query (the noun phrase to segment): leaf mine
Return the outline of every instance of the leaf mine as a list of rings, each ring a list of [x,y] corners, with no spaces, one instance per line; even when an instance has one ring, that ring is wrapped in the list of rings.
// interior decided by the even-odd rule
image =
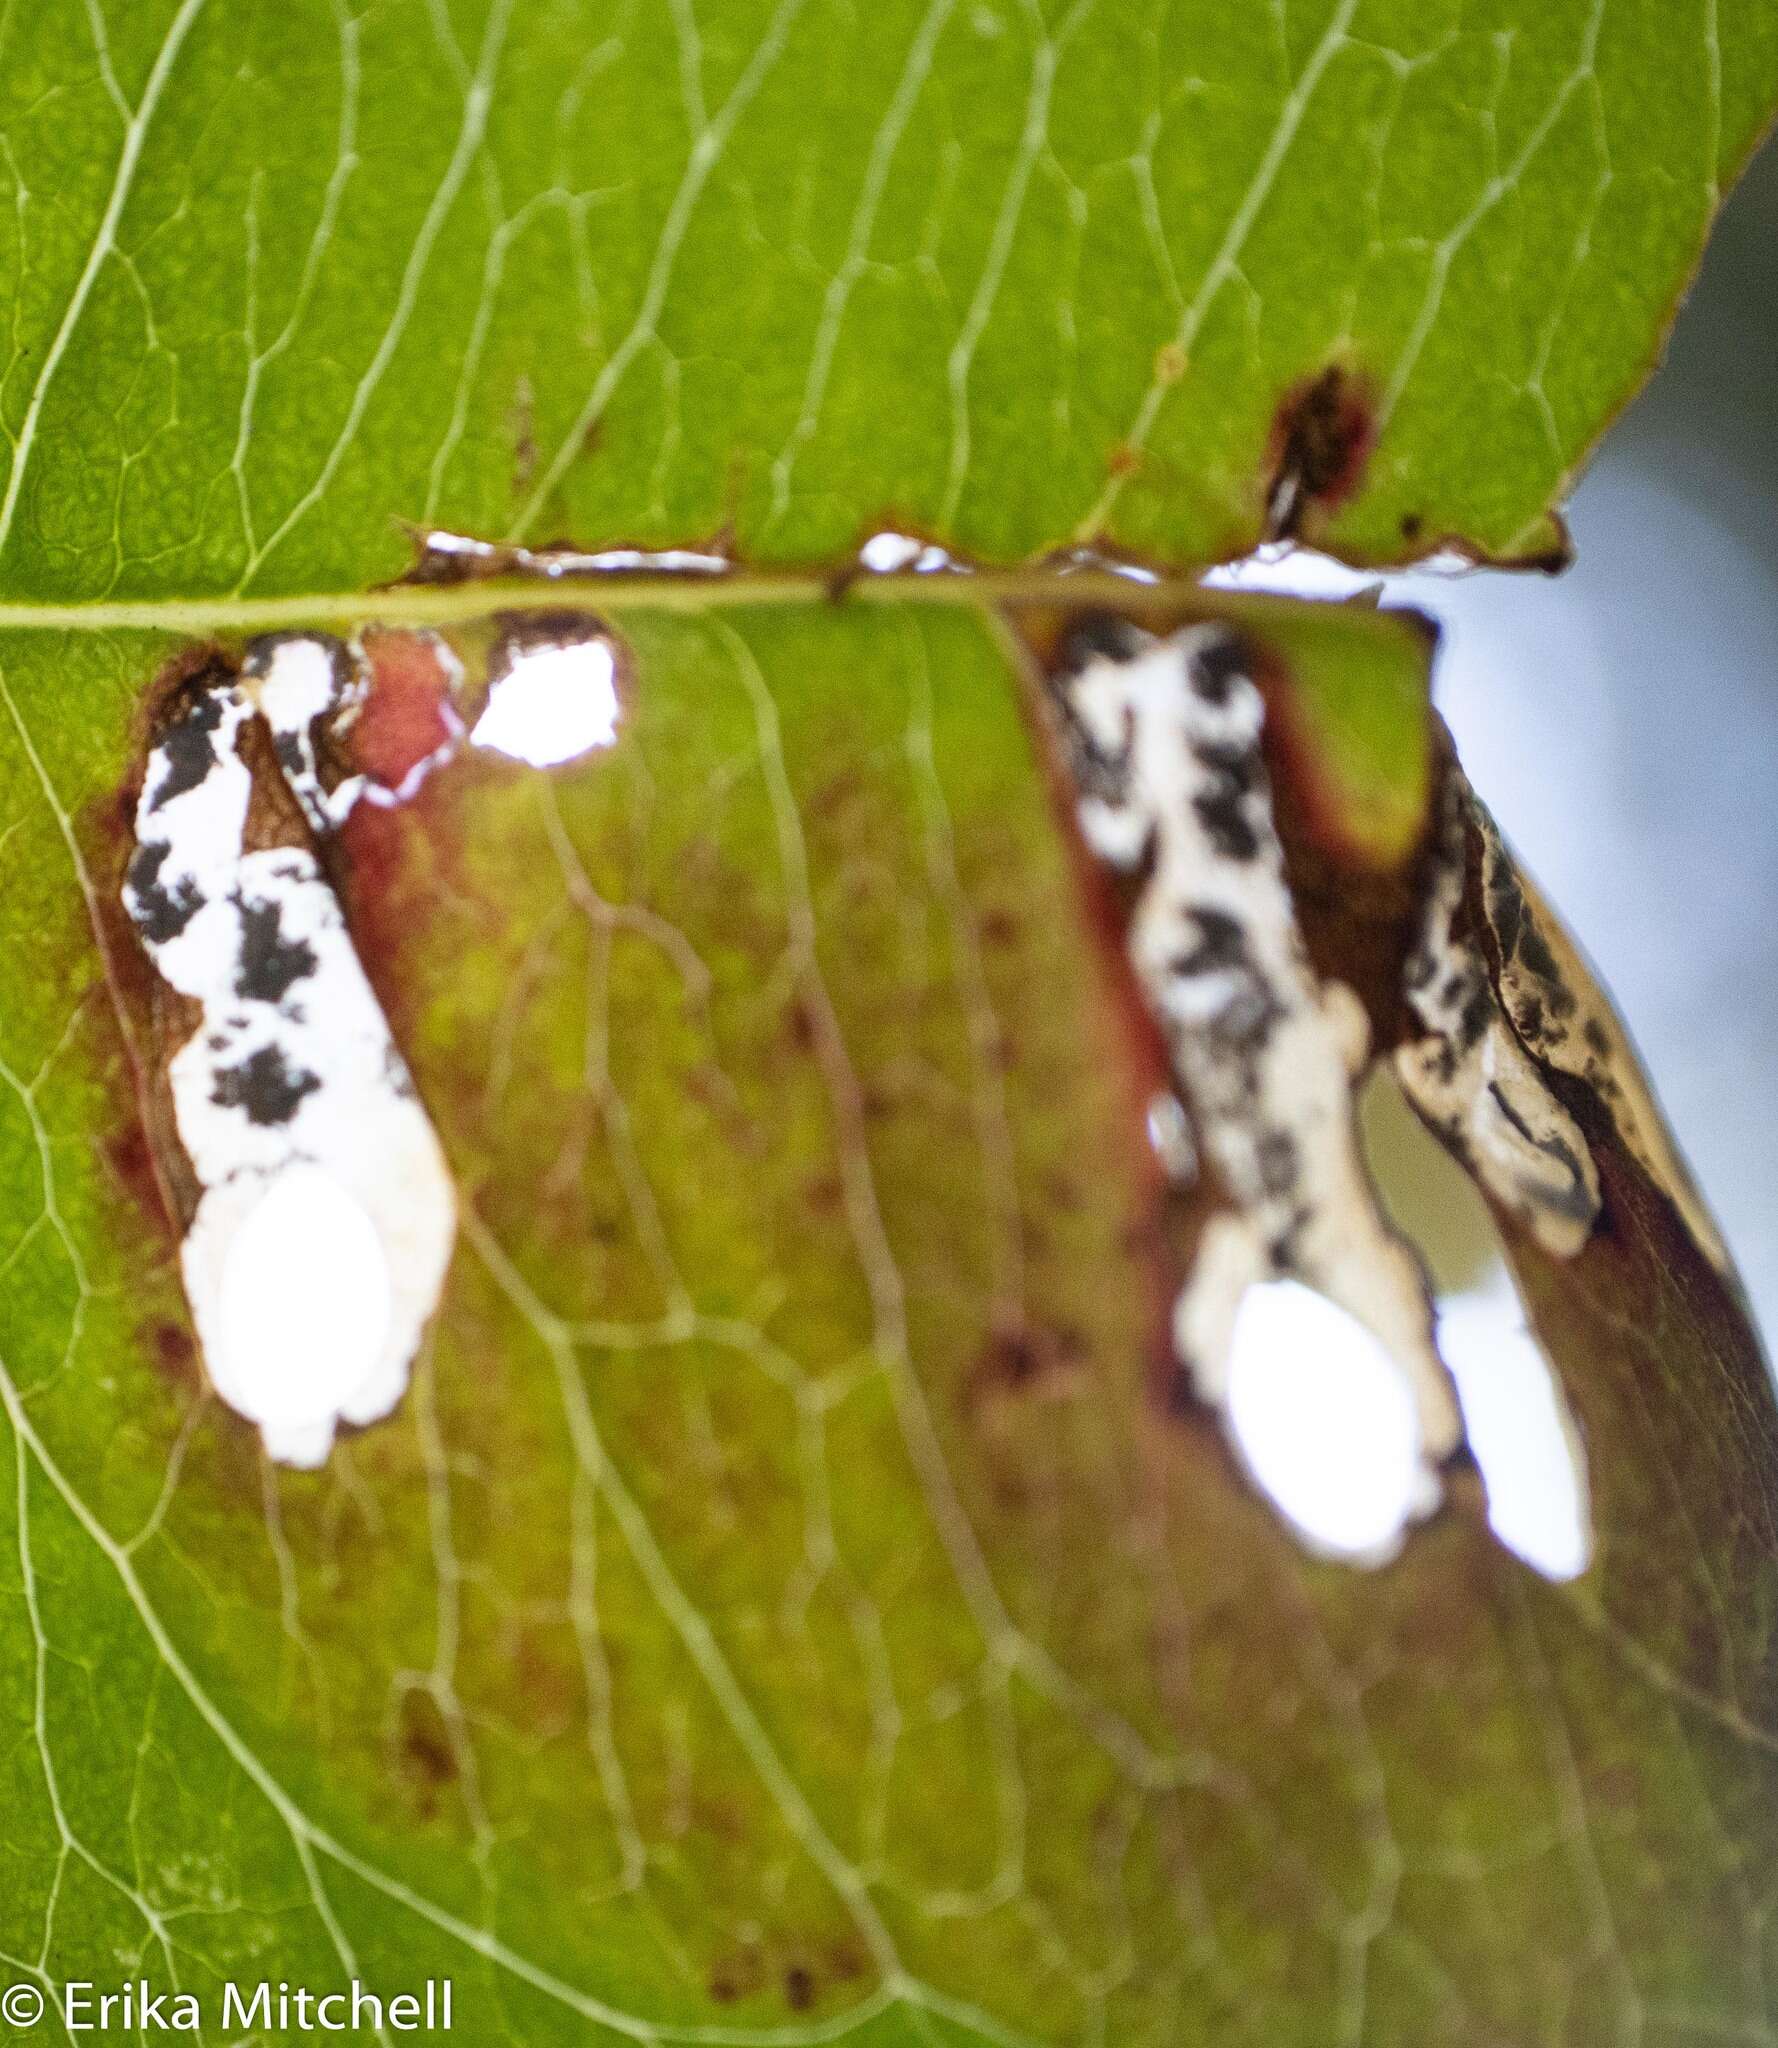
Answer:
[[[620,577],[718,579],[728,576],[737,565],[722,548],[693,546],[654,548],[619,545],[587,550],[569,544],[533,546],[496,542],[461,532],[435,528],[414,532],[415,561],[406,581],[423,584],[450,583],[525,576],[550,581],[597,581]]]
[[[396,1406],[449,1265],[456,1229],[455,1198],[441,1148],[352,944],[337,896],[296,817],[324,837],[368,788],[362,776],[327,784],[317,738],[322,722],[363,702],[361,666],[337,641],[299,634],[256,644],[237,678],[212,673],[175,705],[149,753],[122,899],[147,952],[190,1024],[165,1063],[176,1130],[200,1192],[180,1249],[181,1272],[210,1379],[226,1403],[259,1426],[268,1454],[289,1465],[320,1465],[340,1423],[368,1424]],[[256,757],[252,734],[268,727],[273,745]]]
[[[1353,1360],[1354,1372],[1374,1385],[1379,1360],[1405,1400],[1409,1513],[1428,1513],[1439,1495],[1431,1466],[1456,1446],[1460,1419],[1450,1383],[1434,1348],[1430,1305],[1413,1255],[1383,1217],[1367,1178],[1354,1127],[1353,1084],[1368,1055],[1369,1022],[1355,993],[1339,980],[1318,978],[1308,958],[1285,870],[1261,748],[1264,705],[1241,640],[1221,626],[1194,626],[1162,639],[1119,624],[1081,634],[1050,686],[1077,792],[1076,818],[1088,848],[1129,882],[1126,948],[1140,988],[1161,1029],[1200,1147],[1228,1202],[1207,1223],[1172,1320],[1177,1353],[1200,1396],[1227,1412],[1255,1320],[1290,1323],[1293,1341]],[[1379,1560],[1399,1538],[1398,1519],[1331,1543],[1345,1554]]]
[[[268,1780],[391,1887],[376,1898],[309,1832],[297,1837],[355,1946],[488,1974],[479,1997],[519,2000],[540,1957],[577,2005],[480,2005],[482,2035],[583,2036],[594,1999],[641,2032],[901,2036],[966,2005],[994,2038],[1064,2042],[1540,2039],[1564,1986],[1598,1987],[1606,1911],[1652,2010],[1726,1983],[1709,2017],[1756,2038],[1763,1986],[1738,1994],[1735,1886],[1771,1890],[1741,1817],[1770,1812],[1770,1389],[1731,1300],[1577,1079],[1546,1076],[1593,1151],[1605,1223],[1558,1260],[1397,1103],[1421,1154],[1398,1189],[1369,1150],[1377,1197],[1424,1256],[1470,1452],[1438,1473],[1446,1508],[1401,1538],[1396,1493],[1427,1461],[1407,1380],[1370,1332],[1301,1277],[1258,1278],[1236,1308],[1226,1415],[1184,1406],[1170,1315],[1229,1178],[1128,954],[1126,911],[1152,873],[1096,861],[1082,845],[1060,747],[1034,759],[1008,633],[1043,656],[1095,600],[1169,635],[1199,601],[1172,589],[1113,597],[1097,579],[1030,600],[732,602],[707,619],[674,596],[623,601],[617,744],[548,775],[465,743],[402,804],[366,792],[316,844],[257,715],[188,736],[188,774],[240,757],[248,849],[313,846],[456,1174],[464,1242],[398,1412],[304,1477],[262,1459],[259,1434],[192,1382],[183,1305],[117,1141],[157,1144],[176,1215],[197,1205],[156,1067],[191,1033],[190,1002],[108,926],[122,1002],[65,1016],[66,946],[91,946],[78,880],[16,832],[0,853],[12,902],[49,910],[8,987],[11,1072],[8,1161],[24,1178],[5,1301],[52,1742],[73,1756],[94,1667],[130,1681],[106,1712],[150,1730],[139,1773],[149,1851],[179,1857]],[[1396,615],[1210,599],[1252,637],[1270,815],[1313,981],[1358,992],[1389,1094],[1438,811],[1422,637]],[[483,704],[483,665],[511,618],[462,633],[466,687],[425,635],[366,631],[347,646],[345,702],[309,730],[322,794],[361,774],[388,791]],[[294,1167],[237,1236],[223,1323],[297,1267],[353,1313],[312,1329],[330,1355],[370,1318],[387,1261],[375,1228]],[[63,791],[73,649],[15,645],[4,684]],[[1498,1242],[1444,1268],[1421,1235],[1448,1217],[1427,1156],[1494,1218]],[[267,915],[240,942],[269,1001],[299,999],[307,932]],[[60,1843],[35,1770],[27,1625],[17,1805],[51,1889]],[[76,824],[103,890],[129,851],[109,774]],[[109,703],[164,650],[141,636],[87,651],[89,695]],[[170,1915],[240,1886],[231,1850],[154,1899]],[[331,1966],[314,1912],[282,1916],[278,1965]],[[1462,924],[1498,972],[1471,829]],[[180,1704],[187,1673],[238,1736],[232,1760]],[[635,1929],[670,1922],[683,1953],[635,1977]],[[67,1515],[45,1475],[65,1474],[126,1579]],[[283,1848],[252,1865],[300,1902],[304,1870]],[[1343,1558],[1401,1552],[1376,1574],[1306,1559],[1302,1537]],[[1591,1998],[1568,2032],[1611,2038],[1616,2016]],[[188,916],[164,844],[165,917]],[[23,816],[38,786],[14,742]]]
[[[1496,993],[1486,957],[1465,917],[1466,817],[1475,806],[1454,763],[1444,785],[1440,821],[1416,944],[1405,969],[1406,1001],[1423,1034],[1397,1048],[1395,1068],[1407,1097],[1502,1207],[1527,1225],[1547,1251],[1570,1257],[1584,1246],[1600,1214],[1599,1178],[1584,1136],[1530,1057]]]
[[[1721,1275],[1733,1271],[1728,1249],[1676,1146],[1626,1030],[1575,945],[1512,855],[1485,807],[1454,768],[1471,827],[1479,842],[1482,910],[1498,960],[1499,1000],[1531,1056],[1583,1084],[1604,1110],[1620,1143],[1677,1211],[1688,1233]]]

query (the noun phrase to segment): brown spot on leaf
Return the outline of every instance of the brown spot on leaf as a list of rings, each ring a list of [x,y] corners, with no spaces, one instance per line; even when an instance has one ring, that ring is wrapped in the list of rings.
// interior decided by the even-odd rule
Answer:
[[[990,949],[1001,950],[1015,945],[1020,937],[1019,921],[1011,911],[997,907],[983,912],[978,923],[978,931],[981,942]]]
[[[1106,466],[1108,475],[1114,478],[1126,478],[1136,472],[1142,465],[1142,453],[1128,443],[1118,443],[1107,458]]]
[[[765,1966],[757,1945],[748,1944],[721,1958],[713,1964],[707,1983],[708,1994],[718,2005],[729,2005],[761,1989],[765,1982]]]
[[[809,1003],[799,994],[788,1003],[785,1012],[785,1030],[790,1043],[797,1053],[807,1054],[813,1051],[816,1041],[816,1024],[813,1011]]]
[[[1051,1398],[1063,1398],[1073,1390],[1087,1361],[1088,1345],[1080,1330],[1070,1325],[1048,1325],[1026,1322],[992,1329],[981,1348],[968,1381],[970,1402],[1028,1395]]]
[[[411,1686],[402,1696],[396,1732],[399,1767],[413,1789],[416,1805],[423,1817],[430,1819],[437,1813],[441,1791],[456,1781],[460,1769],[441,1710],[430,1692]]]
[[[1374,444],[1376,429],[1375,401],[1355,374],[1336,363],[1287,396],[1274,421],[1272,479],[1267,492],[1268,531],[1273,538],[1294,538],[1303,531],[1312,514],[1332,509],[1348,498],[1356,487]]]
[[[164,1319],[155,1323],[152,1332],[152,1348],[155,1361],[165,1377],[175,1384],[184,1386],[195,1383],[198,1377],[196,1370],[197,1351],[194,1338],[186,1327],[170,1319]]]

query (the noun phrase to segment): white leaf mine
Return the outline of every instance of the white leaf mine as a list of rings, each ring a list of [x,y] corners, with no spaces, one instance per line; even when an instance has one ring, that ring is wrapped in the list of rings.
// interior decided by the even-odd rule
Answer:
[[[284,780],[301,805],[312,830],[324,835],[342,821],[362,789],[356,778],[331,792],[323,787],[318,759],[316,725],[363,698],[364,681],[343,644],[315,634],[272,635],[254,644],[243,663],[239,687],[246,704],[262,716],[270,728]]]
[[[1134,880],[1126,945],[1138,984],[1162,1031],[1203,1158],[1214,1170],[1231,1203],[1208,1223],[1174,1317],[1176,1351],[1202,1397],[1226,1412],[1254,1332],[1269,1341],[1281,1332],[1332,1369],[1363,1357],[1369,1383],[1389,1379],[1411,1424],[1413,1452],[1395,1509],[1336,1528],[1297,1519],[1308,1537],[1339,1554],[1376,1561],[1392,1552],[1407,1514],[1428,1512],[1439,1496],[1432,1465],[1456,1447],[1458,1406],[1433,1342],[1431,1307],[1416,1260],[1382,1215],[1365,1171],[1354,1124],[1353,1081],[1366,1059],[1368,1027],[1360,1002],[1343,983],[1319,981],[1305,951],[1286,875],[1260,746],[1264,703],[1231,633],[1195,626],[1160,640],[1124,627],[1103,634],[1052,684],[1078,792],[1078,822],[1090,849]],[[1235,1413],[1232,1435],[1260,1484],[1269,1479]]]
[[[711,549],[614,547],[590,552],[565,546],[533,548],[521,545],[492,542],[442,529],[431,529],[418,534],[421,580],[453,580],[470,577],[527,576],[559,581],[633,575],[673,577],[723,577],[735,567],[728,555]]]
[[[323,1463],[339,1423],[367,1424],[394,1408],[442,1286],[456,1234],[455,1197],[441,1148],[349,937],[340,904],[311,845],[251,843],[255,784],[241,745],[250,719],[265,718],[286,785],[316,833],[325,833],[359,791],[323,788],[314,723],[340,709],[358,683],[347,651],[320,636],[287,636],[251,649],[241,678],[196,690],[164,725],[149,756],[122,900],[159,974],[192,1008],[196,1021],[166,1063],[176,1128],[201,1192],[181,1249],[182,1274],[208,1373],[222,1399],[258,1425],[269,1455],[293,1466]]]
[[[893,575],[907,573],[918,575],[966,573],[965,565],[939,545],[893,530],[883,530],[868,537],[860,546],[857,557],[860,568],[870,575]]]
[[[1552,1091],[1500,1002],[1478,937],[1463,926],[1467,831],[1473,801],[1453,762],[1444,783],[1440,823],[1417,942],[1404,971],[1408,1005],[1423,1033],[1397,1049],[1396,1073],[1409,1100],[1503,1208],[1528,1226],[1544,1248],[1556,1256],[1571,1257],[1587,1242],[1599,1215],[1600,1193],[1596,1169],[1584,1135]]]

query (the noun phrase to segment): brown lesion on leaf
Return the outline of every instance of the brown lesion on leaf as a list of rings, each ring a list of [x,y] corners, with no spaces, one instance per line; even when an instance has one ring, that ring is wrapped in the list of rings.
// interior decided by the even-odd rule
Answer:
[[[1019,1397],[1066,1398],[1082,1388],[1090,1367],[1090,1347],[1083,1332],[1068,1322],[1022,1319],[999,1323],[987,1333],[967,1381],[967,1402],[972,1408],[1001,1399]]]
[[[354,771],[365,773],[387,789],[399,789],[413,770],[461,735],[462,726],[452,701],[454,678],[442,644],[434,635],[389,628],[367,629],[361,642],[369,690],[340,738]]]
[[[775,2001],[799,2017],[813,2011],[827,1993],[854,1986],[871,1974],[871,1958],[857,1939],[843,1934],[813,1947],[788,1935],[739,1942],[721,1954],[709,1967],[705,1985],[712,2002],[724,2008],[755,1999],[763,2012]]]
[[[1341,980],[1356,993],[1369,1019],[1373,1046],[1391,1045],[1401,1030],[1402,972],[1411,942],[1412,917],[1418,899],[1413,867],[1376,870],[1342,864],[1295,806],[1280,805],[1276,817],[1287,881],[1297,907],[1305,946],[1318,978]]]
[[[118,1027],[121,1058],[108,1128],[101,1135],[99,1153],[171,1260],[196,1208],[200,1190],[176,1131],[165,1054],[191,1036],[199,1006],[169,986],[155,971],[123,904],[123,884],[137,853],[135,822],[147,760],[159,737],[202,697],[233,682],[236,659],[216,642],[201,642],[177,652],[152,678],[136,710],[125,777],[83,814],[79,835],[88,848],[93,890],[87,907]]]
[[[1366,378],[1336,362],[1288,393],[1274,418],[1266,500],[1266,537],[1276,540],[1301,538],[1323,514],[1336,509],[1355,493],[1376,440],[1376,400]]]
[[[159,1370],[170,1383],[194,1393],[200,1392],[205,1384],[198,1365],[197,1344],[188,1326],[168,1319],[162,1319],[153,1325],[151,1355]]]
[[[1021,612],[1012,623],[1033,659],[1023,676],[1027,719],[1074,886],[1074,909],[1088,940],[1116,1050],[1128,1158],[1135,1160],[1132,1207],[1122,1227],[1121,1246],[1139,1280],[1146,1337],[1144,1375],[1160,1412],[1183,1416],[1182,1375],[1171,1335],[1172,1307],[1189,1266],[1213,1180],[1182,1186],[1167,1173],[1148,1136],[1148,1116],[1156,1097],[1171,1097],[1174,1085],[1169,1057],[1157,1020],[1142,993],[1125,944],[1129,916],[1144,873],[1121,874],[1090,855],[1074,819],[1079,790],[1063,757],[1044,698],[1044,673],[1089,659],[1096,650],[1124,647],[1133,632],[1128,620],[1100,610],[1046,609]],[[1066,1385],[1075,1363],[1064,1354],[1058,1361],[1060,1378],[1023,1330],[992,1333],[968,1381],[968,1405],[979,1412],[986,1400]],[[1064,1209],[1080,1197],[1077,1189],[1053,1176],[1051,1185]]]
[[[1047,681],[1041,703],[1059,689],[1073,702],[1070,680],[1092,662],[1124,663],[1190,627],[1217,626],[1215,641],[1196,643],[1192,687],[1218,702],[1224,674],[1252,685],[1264,708],[1252,763],[1263,772],[1285,890],[1316,987],[1365,1014],[1371,1044],[1390,1043],[1400,1028],[1401,980],[1417,899],[1417,834],[1402,855],[1386,862],[1372,849],[1355,850],[1338,826],[1337,795],[1328,789],[1311,728],[1291,714],[1300,689],[1285,653],[1268,638],[1259,614],[1248,629],[1208,603],[1202,612],[1153,601],[1133,604],[1126,613],[1057,611],[1014,621]],[[1110,858],[1089,854],[1077,815],[1080,803],[1120,805],[1127,768],[1109,738],[1096,730],[1074,732],[1058,764],[1063,837],[1076,849],[1085,900],[1103,907],[1088,921],[1103,934],[1105,971],[1122,990],[1122,1008],[1141,1019],[1151,1050],[1143,1132],[1135,1141],[1151,1154],[1156,1148],[1155,1106],[1173,1104],[1193,1128],[1197,1160],[1188,1180],[1166,1186],[1156,1212],[1162,1243],[1131,1244],[1132,1258],[1186,1277],[1198,1269],[1212,1225],[1239,1207],[1169,1060],[1149,997],[1138,984],[1131,959],[1132,918],[1151,888],[1156,847],[1127,845]],[[1184,1380],[1174,1319],[1165,1312],[1157,1320],[1154,1384],[1161,1410],[1194,1433],[1221,1437]],[[1237,870],[1259,853],[1235,827],[1248,824],[1247,800],[1231,788],[1228,819],[1205,810],[1222,785],[1211,777],[1194,801],[1200,826]],[[1039,721],[1047,744],[1060,737],[1055,705]],[[1184,1297],[1171,1284],[1163,1307]]]
[[[452,1734],[436,1698],[426,1685],[409,1684],[402,1692],[395,1715],[392,1736],[396,1769],[423,1820],[437,1817],[447,1793],[459,1780],[460,1766]]]

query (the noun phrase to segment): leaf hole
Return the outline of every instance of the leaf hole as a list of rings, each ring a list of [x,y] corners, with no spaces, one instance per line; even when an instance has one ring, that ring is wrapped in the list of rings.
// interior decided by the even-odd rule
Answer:
[[[558,767],[614,744],[621,715],[615,646],[607,635],[598,632],[509,642],[503,663],[497,663],[486,705],[471,730],[471,742],[540,768]]]
[[[1247,1287],[1235,1315],[1228,1360],[1227,1419],[1238,1453],[1253,1479],[1312,1548],[1357,1563],[1381,1563],[1396,1552],[1408,1523],[1430,1505],[1413,1390],[1388,1350],[1355,1317],[1306,1285],[1286,1278]]]
[[[1434,1285],[1439,1349],[1457,1387],[1467,1440],[1484,1483],[1490,1526],[1502,1544],[1545,1577],[1560,1582],[1580,1576],[1591,1561],[1593,1542],[1584,1450],[1559,1382],[1527,1319],[1494,1216],[1475,1186],[1414,1115],[1392,1076],[1379,1067],[1361,1104],[1367,1155],[1384,1202],[1399,1229],[1413,1242]]]
[[[365,1208],[342,1182],[318,1164],[297,1161],[279,1173],[237,1223],[222,1253],[215,1350],[208,1360],[212,1377],[232,1406],[258,1423],[273,1455],[301,1464],[313,1438],[324,1451],[336,1417],[375,1369],[388,1339],[393,1304],[389,1265],[381,1237]]]

